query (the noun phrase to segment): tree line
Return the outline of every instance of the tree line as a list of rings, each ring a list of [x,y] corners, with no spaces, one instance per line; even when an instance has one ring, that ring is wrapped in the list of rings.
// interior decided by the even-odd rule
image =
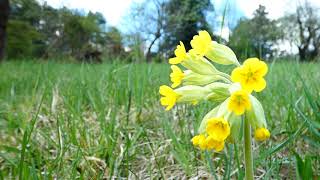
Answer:
[[[132,62],[140,62],[163,61],[171,56],[177,44],[181,41],[185,44],[187,50],[191,48],[189,43],[193,36],[200,30],[206,30],[212,35],[213,39],[231,47],[241,59],[254,56],[267,60],[270,59],[295,55],[280,48],[280,44],[288,44],[297,49],[298,56],[301,61],[309,61],[316,60],[320,54],[320,23],[319,10],[307,3],[301,5],[292,13],[275,20],[269,19],[265,6],[260,6],[254,13],[252,18],[241,18],[235,26],[229,27],[231,32],[227,39],[223,39],[216,30],[221,27],[216,26],[217,17],[213,16],[215,9],[210,0],[151,0],[133,4],[128,14],[125,18],[125,25],[128,32],[122,33],[118,28],[110,26],[102,14],[98,12],[86,12],[65,7],[57,9],[52,7],[45,3],[41,4],[35,0],[0,0],[0,59],[38,58],[43,59],[71,59],[77,61],[100,62],[104,59]],[[226,14],[224,18],[229,18]]]

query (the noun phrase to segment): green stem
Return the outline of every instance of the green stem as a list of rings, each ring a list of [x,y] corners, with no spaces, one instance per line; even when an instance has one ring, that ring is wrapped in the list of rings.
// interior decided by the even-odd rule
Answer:
[[[252,156],[251,139],[251,129],[250,124],[248,119],[244,118],[244,144],[245,162],[245,179],[248,180],[254,180],[253,171],[253,160]]]

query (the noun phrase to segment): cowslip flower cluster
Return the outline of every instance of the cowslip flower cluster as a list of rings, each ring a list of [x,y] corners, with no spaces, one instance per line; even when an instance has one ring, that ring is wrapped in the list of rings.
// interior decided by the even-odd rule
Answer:
[[[264,141],[270,137],[270,133],[267,128],[266,120],[263,108],[260,102],[252,94],[252,92],[261,92],[266,86],[266,82],[264,78],[268,70],[267,64],[257,58],[249,58],[241,65],[238,61],[233,51],[228,47],[222,44],[212,41],[211,37],[207,31],[200,31],[199,34],[194,36],[190,43],[193,48],[187,52],[183,43],[181,41],[174,52],[175,56],[168,61],[171,65],[172,74],[170,74],[171,86],[164,85],[160,86],[159,92],[161,96],[160,103],[168,110],[172,109],[177,103],[187,103],[196,104],[201,101],[209,101],[216,102],[219,104],[209,112],[203,119],[198,130],[198,134],[192,138],[193,145],[203,150],[213,150],[217,152],[223,150],[225,142],[234,142],[239,136],[242,116],[248,120],[254,132],[254,136],[257,141]],[[220,71],[214,66],[214,63],[225,65],[232,65],[236,66],[230,75]]]

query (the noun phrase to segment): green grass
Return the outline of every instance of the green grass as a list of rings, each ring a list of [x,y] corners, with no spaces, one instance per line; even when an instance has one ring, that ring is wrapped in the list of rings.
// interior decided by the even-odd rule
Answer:
[[[215,104],[201,103],[197,106],[187,105],[180,105],[168,113],[159,103],[158,87],[163,84],[169,84],[169,64],[104,64],[100,65],[76,64],[61,64],[50,62],[25,62],[8,62],[0,65],[0,179],[16,178],[27,179],[86,179],[119,178],[140,179],[168,179],[199,178],[240,179],[244,178],[242,142],[228,145],[222,153],[202,152],[192,146],[190,139],[194,135],[203,117]],[[269,128],[272,134],[271,140],[261,143],[254,142],[255,175],[267,179],[294,179],[303,172],[311,171],[316,179],[320,174],[320,131],[320,77],[319,64],[301,64],[278,61],[269,65],[269,72],[267,76],[268,87],[257,96],[264,106]],[[306,173],[302,177],[310,177]]]

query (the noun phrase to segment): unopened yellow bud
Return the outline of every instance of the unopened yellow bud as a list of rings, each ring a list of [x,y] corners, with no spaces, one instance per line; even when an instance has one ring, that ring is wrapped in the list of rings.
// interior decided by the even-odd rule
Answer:
[[[254,135],[254,136],[257,141],[262,141],[267,140],[270,136],[270,131],[269,133],[268,129],[264,128],[259,128],[255,130]]]

